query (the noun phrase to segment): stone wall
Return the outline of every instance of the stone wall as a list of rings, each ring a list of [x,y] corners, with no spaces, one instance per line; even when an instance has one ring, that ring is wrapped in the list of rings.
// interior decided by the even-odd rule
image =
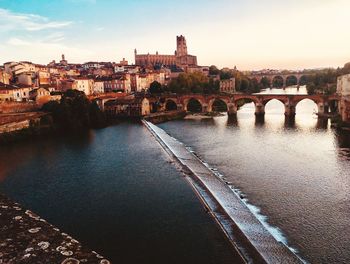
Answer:
[[[350,124],[350,96],[343,96],[340,101],[339,106],[339,111],[343,122],[348,123]]]
[[[28,119],[23,121],[18,122],[14,122],[1,125],[0,128],[0,134],[5,133],[10,133],[16,131],[17,131],[31,127],[30,126],[30,121],[32,121]]]
[[[0,105],[0,114],[3,113],[15,113],[28,112],[35,111],[39,110],[39,106],[36,103],[32,102],[1,102]]]
[[[78,241],[47,222],[39,216],[32,212],[23,208],[18,204],[12,201],[6,197],[0,194],[0,263],[12,264],[21,263],[46,263],[69,264],[87,263],[106,264],[111,264],[108,260],[94,251],[92,251],[85,247]]]

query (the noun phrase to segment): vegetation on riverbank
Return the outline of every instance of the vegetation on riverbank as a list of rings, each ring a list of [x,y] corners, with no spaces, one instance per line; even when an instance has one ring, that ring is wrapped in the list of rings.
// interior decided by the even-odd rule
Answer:
[[[55,101],[51,101],[42,106],[42,111],[43,111],[52,113],[54,128],[65,131],[78,131],[83,129],[94,128],[101,128],[107,126],[107,118],[104,112],[101,111],[96,102],[91,102],[86,96],[83,92],[76,90],[67,90],[63,95],[60,102]]]
[[[346,64],[343,68],[331,69],[333,68],[319,70],[307,71],[305,73],[311,74],[306,76],[306,83],[308,94],[323,94],[330,95],[335,93],[336,92],[337,84],[337,78],[342,75],[350,73],[350,64]]]
[[[171,80],[171,82],[167,85],[162,86],[159,82],[156,81],[151,84],[149,92],[152,94],[173,93],[180,94],[189,94],[193,93],[204,94],[216,94],[220,92],[220,80],[226,80],[231,78],[235,78],[235,85],[236,91],[247,94],[258,93],[263,90],[271,87],[271,82],[267,77],[263,77],[259,82],[254,78],[250,78],[242,72],[235,69],[229,69],[225,68],[220,70],[215,65],[209,66],[209,77],[200,72],[188,73],[180,73],[178,77]],[[328,95],[336,93],[336,87],[337,77],[350,72],[350,64],[346,64],[343,68],[339,68],[335,69],[331,68],[311,70],[305,70],[301,73],[305,74],[300,81],[300,85],[306,85],[308,94],[324,94]],[[273,79],[273,87],[282,88],[284,84],[282,77]],[[286,86],[297,85],[297,80],[295,77],[286,79]],[[281,74],[288,74],[288,71],[282,71]]]

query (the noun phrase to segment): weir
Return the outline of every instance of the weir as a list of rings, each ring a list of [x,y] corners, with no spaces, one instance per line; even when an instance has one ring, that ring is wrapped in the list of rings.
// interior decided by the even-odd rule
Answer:
[[[184,145],[169,135],[163,130],[150,122],[143,120],[143,123],[154,136],[166,152],[176,160],[185,174],[186,178],[200,198],[211,214],[218,223],[228,238],[245,261],[247,263],[302,263],[304,262],[284,244],[275,239],[249,209],[246,204],[242,201],[238,194],[233,191],[223,180],[218,177],[197,157],[186,149]]]

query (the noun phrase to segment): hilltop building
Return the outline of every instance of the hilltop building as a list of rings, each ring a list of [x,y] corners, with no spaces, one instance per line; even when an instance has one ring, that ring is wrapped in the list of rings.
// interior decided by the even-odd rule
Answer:
[[[151,67],[163,65],[166,66],[173,66],[175,65],[179,67],[184,68],[191,66],[197,66],[197,56],[189,55],[187,49],[187,45],[185,37],[181,35],[182,36],[177,36],[177,48],[174,55],[162,55],[157,52],[154,54],[137,54],[137,50],[134,51],[135,57],[135,64],[140,66],[147,67]]]

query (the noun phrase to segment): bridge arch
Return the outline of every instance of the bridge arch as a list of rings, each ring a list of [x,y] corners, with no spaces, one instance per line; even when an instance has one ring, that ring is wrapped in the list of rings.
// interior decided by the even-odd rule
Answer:
[[[168,111],[173,111],[178,109],[178,105],[176,101],[172,99],[167,99],[165,102],[165,110]]]
[[[309,76],[305,75],[301,75],[299,79],[299,85],[301,85],[302,86],[307,84],[309,80]]]
[[[264,105],[266,106],[270,101],[275,100],[276,100],[282,103],[282,104],[286,104],[286,99],[283,100],[283,99],[277,97],[271,96],[272,97],[265,98],[263,101],[263,105]]]
[[[253,95],[252,96],[246,95],[248,96],[241,96],[234,98],[234,105],[236,106],[237,110],[246,103],[250,103],[253,102],[255,107],[255,114],[261,116],[259,115],[264,115],[265,111],[264,110],[264,105],[258,97]]]
[[[272,87],[274,87],[281,88],[285,86],[285,80],[283,76],[281,75],[276,75],[272,77],[271,86]]]
[[[258,104],[259,102],[258,98],[256,97],[258,96],[250,95],[252,96],[248,95],[242,95],[235,97],[233,101],[234,103],[235,104],[239,106],[242,101],[246,102],[250,101],[248,102],[253,102],[254,104]]]
[[[265,76],[264,76],[260,79],[259,83],[265,88],[271,87],[272,83],[272,81],[269,77]]]
[[[288,75],[286,78],[286,86],[289,86],[298,85],[298,77],[294,75]]]
[[[228,101],[222,98],[214,98],[210,100],[208,104],[208,111],[211,112],[211,111],[218,112],[227,112],[229,107],[228,108],[229,103]]]
[[[304,113],[308,113],[310,112],[315,114],[324,112],[324,106],[323,102],[320,101],[312,98],[305,98],[295,101],[295,110],[296,114]],[[309,103],[312,102],[313,104],[306,107],[306,112],[301,112],[300,108],[301,108],[303,104],[306,105]]]
[[[278,98],[269,98],[268,100],[264,100],[263,104],[264,104],[265,113],[270,114],[285,114],[286,110],[285,111],[286,106],[286,102]]]
[[[185,101],[185,110],[190,112],[199,113],[203,111],[203,102],[199,99],[193,97],[186,100]]]

